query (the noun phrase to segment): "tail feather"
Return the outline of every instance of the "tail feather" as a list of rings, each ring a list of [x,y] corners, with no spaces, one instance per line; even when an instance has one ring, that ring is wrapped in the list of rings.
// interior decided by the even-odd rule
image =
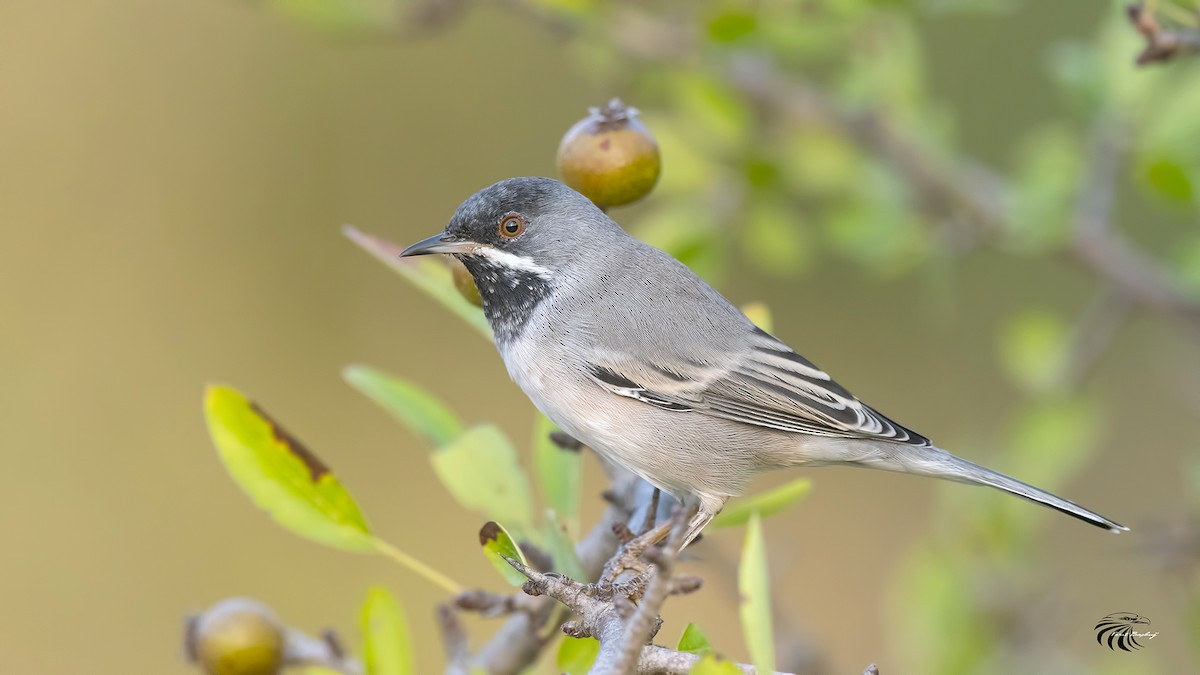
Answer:
[[[971,484],[984,485],[999,489],[1032,502],[1044,505],[1098,527],[1117,533],[1130,530],[1129,528],[1066,499],[1062,498],[1013,478],[963,459],[937,448],[930,447],[894,446],[903,450],[891,453],[880,461],[865,463],[881,468],[925,475]]]

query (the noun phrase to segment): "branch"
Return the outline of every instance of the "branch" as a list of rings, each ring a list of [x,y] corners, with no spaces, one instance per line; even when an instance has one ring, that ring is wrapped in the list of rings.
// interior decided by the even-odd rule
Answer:
[[[570,609],[581,618],[571,624],[571,632],[579,637],[588,636],[598,639],[601,646],[592,672],[616,675],[686,675],[699,660],[700,656],[653,645],[643,645],[637,655],[636,666],[611,659],[621,657],[611,645],[622,645],[631,622],[621,608],[623,597],[619,593],[611,594],[593,585],[580,583],[557,574],[540,572],[514,559],[506,560],[530,580],[525,586],[526,593],[554,599]],[[744,664],[736,664],[743,673],[755,673],[754,667]],[[651,601],[648,596],[643,602]]]
[[[467,635],[453,608],[447,605],[443,604],[438,606],[437,611],[438,622],[447,662],[446,675],[468,675],[470,668],[469,662],[470,656]]]
[[[1200,52],[1200,31],[1185,29],[1166,29],[1161,26],[1154,10],[1146,6],[1143,1],[1127,7],[1127,15],[1134,28],[1145,38],[1146,45],[1134,62],[1139,66],[1172,60],[1179,56]]]
[[[285,628],[284,666],[320,666],[347,675],[361,675],[363,668],[359,661],[347,655],[337,635],[329,630],[323,631],[320,638],[314,638],[296,629]]]
[[[1009,217],[1004,205],[1011,202],[1005,182],[989,170],[969,160],[953,160],[938,155],[898,131],[879,112],[852,112],[842,108],[821,92],[782,75],[771,63],[758,59],[738,59],[730,74],[731,82],[757,102],[798,119],[817,119],[839,127],[862,147],[885,160],[911,185],[925,212],[950,218],[988,239],[1003,239]],[[1087,220],[1063,246],[1062,253],[1139,306],[1173,322],[1200,338],[1200,302],[1186,294],[1154,261],[1110,228]],[[1102,204],[1106,215],[1109,207]]]
[[[638,660],[644,647],[657,631],[657,624],[661,625],[658,613],[672,586],[675,559],[683,545],[684,532],[696,508],[688,510],[678,506],[672,516],[670,535],[663,549],[648,549],[644,554],[654,565],[653,576],[634,614],[626,621],[620,639],[607,643],[603,641],[593,669],[597,672],[625,673],[630,671]]]
[[[475,656],[471,663],[492,675],[517,675],[536,660],[541,650],[553,635],[545,636],[540,634],[540,628],[548,622],[555,607],[554,599],[544,597],[540,598],[525,598],[528,602],[521,611],[513,614]],[[625,524],[638,516],[636,505],[649,504],[653,490],[651,486],[627,471],[604,463],[610,479],[610,506],[596,526],[575,547],[588,580],[598,578],[606,563],[617,551],[620,543],[613,533],[613,525]]]

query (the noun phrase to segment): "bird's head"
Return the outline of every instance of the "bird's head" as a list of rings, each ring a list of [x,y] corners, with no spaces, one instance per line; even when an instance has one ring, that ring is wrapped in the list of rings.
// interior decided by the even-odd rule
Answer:
[[[504,180],[475,193],[460,205],[444,231],[414,244],[401,253],[401,257],[439,253],[453,255],[465,265],[479,289],[485,311],[498,336],[503,337],[501,323],[520,323],[554,286],[575,274],[585,262],[602,260],[626,234],[588,199],[554,179],[530,177]]]

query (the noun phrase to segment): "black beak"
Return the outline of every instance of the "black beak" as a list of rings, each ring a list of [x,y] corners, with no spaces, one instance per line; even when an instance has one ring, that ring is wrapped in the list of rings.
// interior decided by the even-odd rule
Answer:
[[[400,257],[405,257],[438,253],[466,253],[478,246],[473,242],[457,240],[443,233],[439,233],[415,243],[401,252]]]

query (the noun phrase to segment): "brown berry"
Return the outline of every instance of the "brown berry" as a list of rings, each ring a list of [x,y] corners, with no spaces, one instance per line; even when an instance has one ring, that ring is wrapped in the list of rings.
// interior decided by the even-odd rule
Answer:
[[[638,117],[638,109],[626,106],[618,99],[613,99],[604,108],[590,108],[588,116],[577,123],[564,135],[557,152],[557,169],[563,181],[602,208],[624,205],[642,198],[651,192],[658,180],[661,168],[659,148],[654,138]]]
[[[447,262],[451,269],[453,282],[460,294],[471,304],[477,307],[482,307],[482,300],[478,289],[472,276],[463,263],[453,257],[447,256]]]
[[[285,639],[284,631],[271,609],[257,601],[243,598],[229,598],[218,603],[190,622],[187,641],[189,654],[207,675],[277,675],[283,668]]]

